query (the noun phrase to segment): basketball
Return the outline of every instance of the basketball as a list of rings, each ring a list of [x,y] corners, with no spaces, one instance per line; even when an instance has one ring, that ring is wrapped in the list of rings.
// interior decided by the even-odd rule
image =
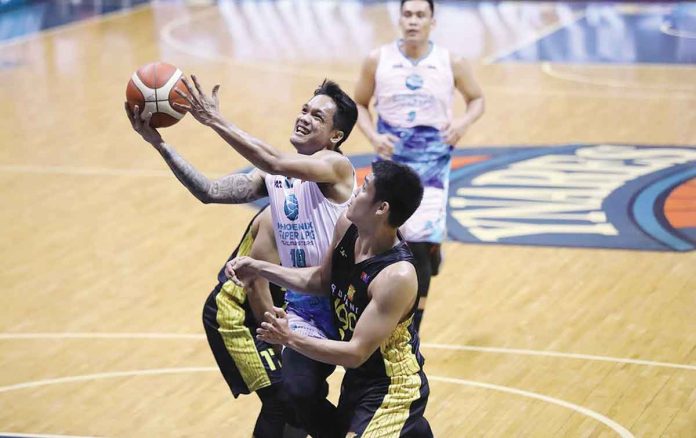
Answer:
[[[186,114],[175,109],[172,104],[176,102],[186,105],[187,101],[175,92],[175,88],[187,93],[187,89],[182,81],[183,73],[176,67],[170,64],[162,62],[155,62],[141,66],[131,77],[126,88],[126,99],[132,111],[137,104],[141,115],[149,112],[153,114],[149,125],[155,128],[168,127],[178,122]]]

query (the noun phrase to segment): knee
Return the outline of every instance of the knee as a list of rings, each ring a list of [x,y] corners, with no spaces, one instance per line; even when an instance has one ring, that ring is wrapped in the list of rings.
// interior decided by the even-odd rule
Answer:
[[[319,382],[312,376],[306,376],[296,375],[291,378],[283,378],[283,388],[286,396],[291,404],[294,403],[304,403],[311,402],[321,397],[321,382]]]

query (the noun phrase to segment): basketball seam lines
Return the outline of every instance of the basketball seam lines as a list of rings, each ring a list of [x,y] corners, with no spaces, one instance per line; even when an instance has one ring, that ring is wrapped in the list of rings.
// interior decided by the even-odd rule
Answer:
[[[159,108],[158,89],[159,87],[155,86],[158,84],[157,79],[157,67],[156,64],[153,68],[154,74],[154,81],[155,87],[153,87],[155,92],[155,98],[156,112],[159,112]]]

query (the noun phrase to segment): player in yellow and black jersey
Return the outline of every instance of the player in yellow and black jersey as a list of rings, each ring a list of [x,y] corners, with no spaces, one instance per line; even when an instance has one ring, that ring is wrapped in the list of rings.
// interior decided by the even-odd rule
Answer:
[[[307,435],[291,427],[286,427],[286,423],[296,424],[281,385],[281,356],[274,350],[273,345],[256,338],[255,331],[258,326],[253,307],[262,307],[282,306],[284,293],[281,288],[263,280],[242,288],[226,278],[223,267],[218,274],[218,283],[206,300],[203,312],[203,322],[209,344],[220,370],[235,398],[242,394],[256,392],[263,403],[252,435],[257,438],[269,438],[299,436]],[[275,248],[270,219],[270,211],[264,207],[250,222],[239,244],[228,260],[238,256],[249,255],[266,258],[272,261]],[[266,299],[270,296],[274,302],[260,305],[252,302],[256,299]],[[261,290],[266,287],[270,288],[270,292]]]
[[[423,192],[423,187],[416,173],[404,165],[389,161],[373,162],[373,173],[367,176],[363,186],[337,224],[333,242],[333,253],[319,267],[291,269],[246,257],[235,258],[227,264],[226,274],[239,284],[245,284],[260,275],[274,283],[308,293],[332,295],[336,323],[342,340],[313,339],[290,331],[284,311],[276,307],[273,315],[269,312],[258,330],[259,337],[269,343],[285,345],[315,360],[344,366],[346,370],[338,407],[335,413],[336,437],[432,437],[432,432],[424,414],[429,394],[429,386],[423,370],[424,359],[420,353],[418,336],[413,324],[414,313],[418,304],[417,279],[413,256],[396,229],[418,208]]]

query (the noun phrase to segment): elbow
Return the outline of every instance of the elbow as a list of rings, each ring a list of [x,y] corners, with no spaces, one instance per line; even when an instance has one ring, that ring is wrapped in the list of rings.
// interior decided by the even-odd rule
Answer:
[[[485,99],[483,95],[481,95],[474,100],[479,103],[478,104],[478,117],[479,117],[484,114],[486,108]]]
[[[275,151],[262,152],[264,153],[259,154],[257,158],[262,166],[260,169],[273,175],[285,175],[288,169],[290,163],[289,159],[282,155],[282,154]]]
[[[261,170],[273,175],[284,175],[285,169],[277,158],[267,159],[262,161],[263,166],[260,166]]]
[[[197,194],[196,197],[202,204],[209,204],[213,202],[212,198],[206,193],[200,193],[202,194]]]

